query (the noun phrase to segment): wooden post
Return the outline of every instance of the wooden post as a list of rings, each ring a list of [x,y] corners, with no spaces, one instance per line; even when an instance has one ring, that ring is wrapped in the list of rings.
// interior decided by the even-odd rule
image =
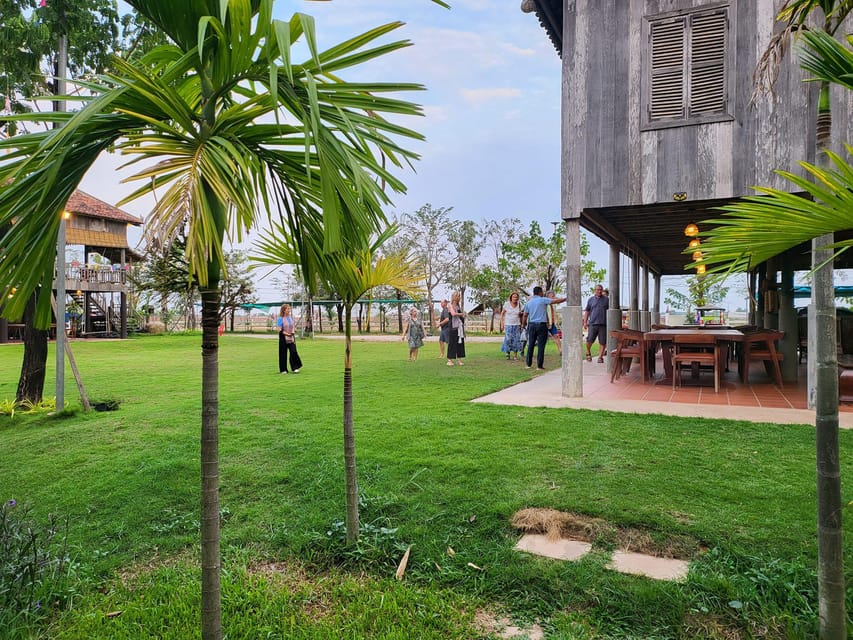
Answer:
[[[778,328],[785,332],[785,336],[780,342],[780,353],[784,355],[781,364],[782,378],[784,382],[796,382],[798,377],[798,366],[797,349],[799,340],[798,333],[798,321],[794,303],[794,272],[790,257],[786,254],[782,259],[781,280],[779,290],[780,307],[778,317]]]
[[[563,323],[562,396],[575,398],[583,396],[583,369],[579,365],[583,352],[583,347],[578,337],[582,335],[582,312],[580,232],[579,218],[575,217],[565,221],[567,270],[566,277],[566,305],[563,311]]]
[[[639,258],[636,253],[631,256],[631,271],[630,294],[629,321],[629,329],[640,330],[639,309],[639,285],[640,271]]]
[[[617,245],[611,244],[610,249],[608,274],[609,292],[609,308],[607,313],[608,349],[608,354],[607,371],[612,373],[612,367],[615,366],[615,362],[611,356],[616,348],[617,339],[609,337],[611,331],[622,329],[622,313],[620,303],[620,281],[621,277],[620,268],[621,253],[620,249]]]

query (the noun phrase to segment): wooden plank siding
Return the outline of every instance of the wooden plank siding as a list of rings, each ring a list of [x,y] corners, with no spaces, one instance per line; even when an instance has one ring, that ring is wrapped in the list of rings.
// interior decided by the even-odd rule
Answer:
[[[795,56],[786,56],[777,83],[776,94],[764,96],[752,105],[754,70],[776,27],[774,18],[781,5],[780,0],[577,0],[564,3],[563,26],[563,218],[577,218],[582,209],[672,202],[674,193],[686,193],[688,201],[737,197],[752,193],[751,186],[759,184],[782,188],[790,186],[773,172],[779,168],[802,174],[798,161],[813,161],[814,120],[818,85],[806,82]],[[728,60],[731,77],[729,101],[733,120],[642,130],[644,57],[647,46],[646,20],[655,15],[721,6],[729,7],[729,45],[735,48]],[[833,147],[841,152],[845,141],[853,141],[853,92],[835,87],[833,94]]]

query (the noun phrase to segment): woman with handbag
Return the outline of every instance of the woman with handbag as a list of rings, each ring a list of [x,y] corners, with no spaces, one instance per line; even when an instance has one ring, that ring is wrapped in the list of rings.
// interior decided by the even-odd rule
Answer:
[[[291,314],[291,307],[287,304],[283,304],[280,309],[280,315],[276,322],[279,332],[279,364],[280,374],[288,374],[287,361],[289,356],[290,367],[293,373],[299,373],[302,366],[302,362],[297,350],[295,342],[295,323]]]
[[[465,356],[465,332],[464,328],[465,314],[461,304],[461,293],[457,291],[451,295],[451,303],[447,306],[451,316],[449,341],[447,352],[447,366],[453,366],[455,359],[455,364],[460,366],[464,364],[462,360]]]

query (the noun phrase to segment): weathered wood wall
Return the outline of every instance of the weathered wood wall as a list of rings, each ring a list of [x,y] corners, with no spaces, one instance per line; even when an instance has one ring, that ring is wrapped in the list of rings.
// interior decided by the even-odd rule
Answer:
[[[765,96],[753,105],[753,72],[777,25],[774,18],[782,4],[781,0],[578,0],[565,0],[563,54],[563,218],[577,217],[582,208],[625,205],[672,201],[673,193],[685,192],[689,200],[733,197],[752,193],[752,184],[787,188],[787,183],[773,173],[776,168],[802,173],[798,161],[814,161],[813,147],[817,84],[805,82],[795,55],[788,55],[783,63],[774,96]],[[733,121],[641,131],[643,52],[646,44],[643,26],[644,16],[728,3],[733,26],[734,68]],[[833,97],[833,138],[839,151],[844,141],[853,141],[853,92],[836,88]]]

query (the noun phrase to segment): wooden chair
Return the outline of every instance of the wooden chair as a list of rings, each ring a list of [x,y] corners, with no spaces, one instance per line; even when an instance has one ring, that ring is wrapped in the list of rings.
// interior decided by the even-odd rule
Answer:
[[[776,350],[776,342],[785,336],[785,331],[763,329],[745,335],[742,345],[742,350],[739,366],[741,382],[748,383],[750,361],[763,361],[767,372],[779,387],[783,386],[780,363],[784,356]]]
[[[707,366],[713,369],[715,393],[719,391],[720,383],[720,371],[721,365],[720,348],[715,336],[698,333],[694,335],[676,335],[673,339],[673,353],[672,357],[673,371],[673,390],[681,385],[681,365],[698,366]]]
[[[626,329],[612,330],[609,335],[617,340],[616,347],[610,354],[614,359],[613,369],[611,373],[611,383],[629,370],[631,363],[635,357],[640,359],[641,371],[642,375],[646,376],[646,346],[642,331]]]

